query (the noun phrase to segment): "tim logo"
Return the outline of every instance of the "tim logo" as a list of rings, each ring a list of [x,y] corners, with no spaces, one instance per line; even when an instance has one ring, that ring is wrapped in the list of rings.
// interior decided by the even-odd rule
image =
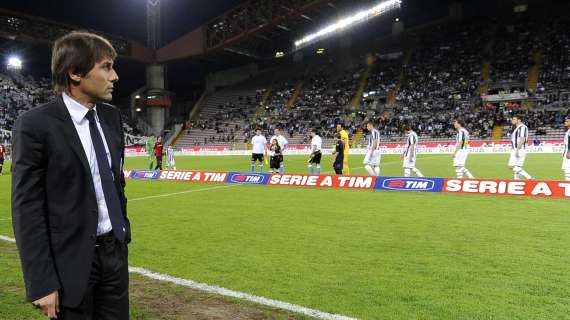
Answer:
[[[232,173],[229,177],[228,182],[232,183],[243,184],[266,184],[267,182],[267,178],[265,175],[261,174],[250,174]]]
[[[435,182],[431,180],[427,179],[415,178],[389,178],[382,181],[381,189],[389,190],[408,191],[434,191],[435,187]]]
[[[140,171],[134,171],[132,174],[132,178],[135,179],[156,179],[159,177],[160,173],[160,171],[152,171],[146,170],[142,170]]]

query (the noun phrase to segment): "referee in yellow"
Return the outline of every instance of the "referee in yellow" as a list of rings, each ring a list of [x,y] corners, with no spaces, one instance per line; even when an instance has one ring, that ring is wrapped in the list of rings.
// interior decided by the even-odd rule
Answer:
[[[343,175],[348,175],[350,174],[349,161],[349,153],[350,149],[349,138],[348,134],[343,125],[344,124],[338,123],[336,126],[336,131],[340,134],[341,138],[342,142],[343,141],[345,146],[344,150],[343,169]]]

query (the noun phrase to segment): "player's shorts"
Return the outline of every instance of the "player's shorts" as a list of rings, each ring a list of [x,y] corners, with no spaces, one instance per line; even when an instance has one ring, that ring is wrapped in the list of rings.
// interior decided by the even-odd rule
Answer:
[[[321,162],[322,155],[321,151],[316,151],[313,156],[310,160],[309,163],[314,164],[320,164]]]
[[[169,160],[168,163],[169,168],[171,166],[175,166],[176,164],[175,165],[175,160]]]
[[[379,150],[375,150],[371,157],[369,151],[366,151],[366,154],[363,163],[364,165],[379,166],[380,164],[381,155],[381,151]]]
[[[408,156],[404,156],[403,161],[403,168],[415,168],[416,164],[416,156],[413,156],[411,160],[410,160]]]
[[[253,162],[257,161],[262,162],[264,161],[264,154],[254,153],[252,155],[251,161]]]
[[[562,170],[570,170],[570,159],[568,159],[565,155],[563,161],[562,166]]]
[[[519,167],[523,167],[525,162],[526,156],[526,150],[522,149],[520,150],[519,151],[519,157],[517,157],[515,156],[516,150],[512,150],[510,156],[508,164],[509,167],[513,167],[517,166]]]
[[[469,151],[468,149],[459,149],[453,160],[453,166],[456,167],[465,167],[467,158],[468,157]]]

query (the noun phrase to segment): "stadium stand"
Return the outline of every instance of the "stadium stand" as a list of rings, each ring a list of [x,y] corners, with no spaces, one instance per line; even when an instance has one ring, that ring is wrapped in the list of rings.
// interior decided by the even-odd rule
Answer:
[[[0,128],[5,132],[11,131],[13,124],[19,115],[33,107],[43,104],[51,100],[55,97],[50,79],[42,78],[36,79],[29,75],[25,76],[16,72],[9,72],[7,73],[0,73]],[[133,125],[127,113],[122,113],[123,119],[123,125],[125,133],[132,135],[137,135],[139,134]],[[9,144],[9,136],[3,132],[1,138],[4,144]]]
[[[563,21],[543,22],[522,20],[514,23],[500,23],[493,21],[480,21],[434,26],[416,35],[419,40],[410,48],[400,48],[400,52],[410,52],[408,59],[402,54],[394,59],[382,60],[380,52],[372,53],[376,57],[364,84],[364,93],[358,106],[350,105],[358,91],[359,81],[367,71],[367,58],[363,55],[356,57],[354,63],[341,70],[335,68],[337,56],[311,62],[303,71],[263,85],[249,86],[247,82],[239,85],[240,89],[229,89],[212,94],[200,116],[200,123],[206,124],[204,129],[187,131],[178,146],[203,143],[210,145],[233,145],[248,141],[255,127],[261,127],[269,135],[274,127],[279,127],[292,144],[304,144],[308,142],[307,132],[312,128],[319,128],[326,144],[331,144],[336,121],[345,123],[353,135],[367,119],[376,119],[384,139],[399,140],[402,136],[401,128],[405,123],[416,126],[421,140],[447,139],[455,134],[451,124],[454,118],[465,118],[474,139],[491,139],[495,126],[504,126],[503,138],[510,133],[510,124],[504,122],[513,112],[525,114],[533,137],[540,139],[558,139],[563,134],[559,124],[570,103],[568,39],[566,32],[569,23]],[[528,90],[531,96],[526,104],[528,109],[518,110],[519,104],[494,104],[490,108],[482,102],[480,93],[483,88],[490,89],[489,93],[507,88],[515,93]],[[533,66],[537,68],[536,93],[529,86]],[[266,105],[260,107],[262,92],[269,94]],[[286,66],[272,72],[285,75],[291,66]],[[490,66],[488,84],[483,73],[486,64]],[[250,80],[259,84],[266,73]],[[245,103],[236,103],[236,97],[244,97]],[[395,102],[390,104],[390,94],[394,94]]]
[[[559,139],[563,132],[560,123],[570,104],[570,39],[566,31],[570,25],[566,20],[557,19],[549,22],[523,20],[515,22],[501,23],[489,20],[435,25],[409,32],[405,36],[414,40],[405,42],[405,47],[396,47],[386,51],[336,53],[310,58],[298,64],[287,64],[260,72],[257,76],[233,87],[222,89],[209,94],[198,107],[200,111],[195,118],[188,120],[186,128],[176,141],[176,147],[205,146],[227,146],[240,149],[247,145],[255,129],[260,126],[268,136],[276,128],[280,128],[291,144],[308,144],[308,130],[317,128],[326,145],[332,145],[336,123],[343,122],[351,135],[355,134],[368,119],[376,120],[385,141],[399,141],[403,135],[401,129],[404,124],[413,124],[423,141],[447,139],[455,134],[450,122],[457,118],[465,119],[474,139],[506,138],[510,131],[510,124],[505,122],[513,112],[525,114],[533,139]],[[9,131],[18,115],[32,107],[53,98],[48,79],[35,79],[15,73],[0,74],[0,124],[3,130]],[[525,92],[529,94],[524,110],[518,110],[520,103],[484,103],[480,94],[505,92]],[[2,23],[12,28],[21,28],[25,21],[9,19],[4,15]],[[138,135],[132,120],[124,113],[125,132]],[[386,52],[397,52],[394,56],[387,57]]]

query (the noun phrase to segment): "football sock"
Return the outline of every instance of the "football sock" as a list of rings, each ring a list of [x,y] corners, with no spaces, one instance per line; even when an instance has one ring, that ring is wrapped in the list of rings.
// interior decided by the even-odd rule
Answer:
[[[378,166],[377,165],[374,169],[375,176],[380,176],[380,167]]]
[[[415,168],[412,169],[415,174],[419,177],[424,177],[424,176],[419,169]]]
[[[463,174],[464,172],[466,176],[467,174],[467,177],[473,179],[474,177],[468,169],[464,167],[463,170]]]

